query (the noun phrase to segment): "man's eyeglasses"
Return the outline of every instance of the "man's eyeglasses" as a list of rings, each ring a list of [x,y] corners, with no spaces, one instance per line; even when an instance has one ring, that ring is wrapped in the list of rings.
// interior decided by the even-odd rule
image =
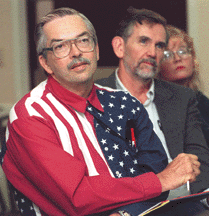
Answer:
[[[187,48],[180,48],[179,50],[175,51],[168,50],[164,51],[164,54],[163,61],[169,61],[173,59],[174,57],[174,53],[176,53],[180,58],[185,59],[189,57],[190,55],[191,57],[191,49]]]
[[[84,35],[77,38],[66,40],[55,42],[52,47],[48,48],[44,48],[40,54],[41,55],[46,51],[53,51],[53,54],[58,58],[64,58],[70,54],[72,47],[72,43],[74,43],[79,50],[84,53],[90,52],[94,50],[95,46],[95,42],[93,37],[89,35]]]

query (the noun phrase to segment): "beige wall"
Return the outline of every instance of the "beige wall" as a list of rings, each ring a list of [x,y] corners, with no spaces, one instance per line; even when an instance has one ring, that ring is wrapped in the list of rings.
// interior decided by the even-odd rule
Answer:
[[[26,15],[26,2],[23,0],[0,0],[0,57],[0,105],[4,105],[9,106],[14,103],[18,100],[25,94],[29,91],[28,54],[27,28]]]
[[[187,0],[188,20],[188,29],[189,34],[194,40],[195,49],[197,54],[197,59],[200,65],[200,75],[202,83],[202,89],[205,94],[205,95],[209,97],[209,1],[207,0]]]
[[[13,38],[11,33],[12,31],[12,19],[10,13],[11,15],[11,5],[8,1],[0,0],[0,12],[1,16],[0,21],[0,30],[1,28],[0,35],[0,59],[1,63],[0,70],[0,101],[5,103],[12,102],[15,100],[13,92],[14,92],[14,85],[13,69],[14,59],[12,58],[13,52]]]

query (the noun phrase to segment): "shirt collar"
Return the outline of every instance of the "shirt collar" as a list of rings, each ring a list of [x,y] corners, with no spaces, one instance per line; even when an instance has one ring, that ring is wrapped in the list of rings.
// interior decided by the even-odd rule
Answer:
[[[94,85],[88,98],[84,98],[68,90],[59,84],[53,77],[49,76],[48,78],[47,87],[50,92],[60,101],[68,106],[72,107],[74,109],[79,112],[84,113],[85,113],[87,107],[89,103],[94,107],[102,112],[104,112],[104,111],[97,96],[96,89],[99,88]]]
[[[147,97],[150,102],[153,102],[155,93],[154,90],[154,84],[155,86],[154,81],[154,79],[152,79],[152,82],[150,87],[147,93]],[[118,67],[115,71],[116,81],[116,88],[120,90],[127,91],[128,91],[126,88],[120,80],[118,76],[118,69],[119,69]],[[145,103],[146,105],[147,100]]]
[[[116,88],[120,90],[127,91],[128,91],[124,85],[123,85],[118,76],[118,69],[119,69],[118,67],[115,71],[116,83]]]

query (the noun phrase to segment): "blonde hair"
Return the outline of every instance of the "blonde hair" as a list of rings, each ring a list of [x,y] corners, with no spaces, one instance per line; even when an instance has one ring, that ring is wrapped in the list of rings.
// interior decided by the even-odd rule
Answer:
[[[184,31],[178,28],[171,25],[168,25],[166,26],[169,37],[169,38],[174,37],[178,37],[182,38],[187,45],[187,46],[191,51],[192,56],[194,63],[193,71],[192,75],[187,81],[184,85],[196,91],[198,91],[200,88],[199,68],[199,65],[196,59],[196,55],[194,47],[193,39]],[[160,72],[159,71],[158,78],[161,79],[162,79]]]

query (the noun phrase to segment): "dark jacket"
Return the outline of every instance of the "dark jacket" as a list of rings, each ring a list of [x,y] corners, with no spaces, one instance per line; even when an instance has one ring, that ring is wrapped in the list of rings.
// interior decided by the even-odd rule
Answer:
[[[206,141],[209,147],[209,100],[206,96],[201,93],[203,92],[198,91],[196,95],[197,95],[198,105],[199,106],[197,106],[199,110],[203,121],[202,128]]]

